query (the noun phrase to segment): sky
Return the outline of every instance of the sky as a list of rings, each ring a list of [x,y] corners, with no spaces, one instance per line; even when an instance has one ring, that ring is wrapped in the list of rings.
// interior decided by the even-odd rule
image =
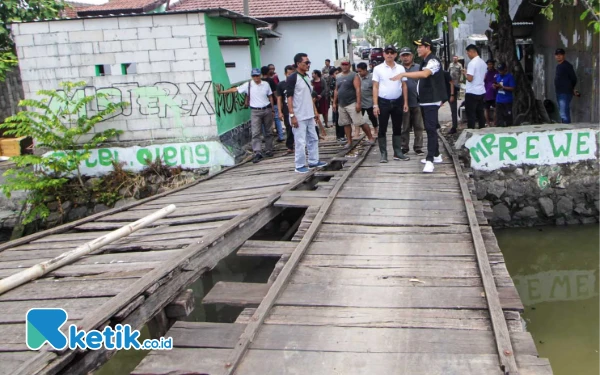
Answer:
[[[360,23],[364,23],[369,18],[370,14],[369,12],[365,11],[364,6],[362,6],[362,1],[357,0],[357,4],[356,8],[353,4],[353,1],[349,0],[342,0],[342,4],[346,11],[348,13],[354,16],[354,20]],[[339,4],[339,0],[329,0],[338,6]]]

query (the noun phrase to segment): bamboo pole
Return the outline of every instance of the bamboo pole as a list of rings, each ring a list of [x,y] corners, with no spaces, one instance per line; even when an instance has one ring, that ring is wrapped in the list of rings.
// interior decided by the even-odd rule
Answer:
[[[170,214],[177,208],[172,204],[157,211],[134,222],[80,246],[73,250],[64,253],[50,260],[35,265],[27,269],[0,280],[0,295],[10,290],[27,282],[38,278],[54,270],[72,262],[102,247],[126,236]]]

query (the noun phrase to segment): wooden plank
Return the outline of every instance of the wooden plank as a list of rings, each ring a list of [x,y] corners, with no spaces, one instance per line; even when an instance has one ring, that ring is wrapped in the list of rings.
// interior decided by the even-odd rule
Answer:
[[[387,226],[367,225],[351,224],[353,225],[341,224],[331,224],[327,223],[328,219],[329,218],[324,219],[326,223],[322,225],[321,232],[338,233],[338,234],[345,233],[383,234],[435,234],[459,234],[470,233],[470,228],[466,225],[459,225],[439,226],[435,227],[429,226],[419,226],[416,224],[413,226]],[[335,215],[334,218],[338,218],[342,215]]]
[[[233,348],[245,328],[246,324],[215,323],[185,322],[179,321],[174,324],[166,335],[173,338],[174,346],[178,348]]]
[[[400,200],[429,201],[427,200],[438,201],[450,200],[459,198],[459,195],[455,193],[433,192],[422,192],[416,191],[412,192],[404,190],[395,190],[383,191],[383,189],[374,189],[370,190],[364,189],[344,189],[339,196],[340,198],[384,200]]]
[[[159,220],[152,224],[156,226],[161,225],[172,225],[187,224],[204,222],[228,220],[245,212],[243,210],[232,210],[200,215],[188,214],[187,216],[175,217],[170,217]],[[95,222],[96,223],[108,223],[115,222],[121,223],[125,222],[111,216],[107,216]],[[128,219],[126,222],[138,220],[134,218],[135,219]]]
[[[489,314],[486,310],[460,310],[438,309],[392,309],[370,308],[326,307],[276,306],[270,312],[269,317],[265,320],[265,324],[282,325],[299,325],[372,328],[405,328],[440,329],[483,330],[488,331],[492,330]],[[515,328],[515,332],[522,332],[520,316],[517,312],[505,312],[505,319]],[[251,316],[248,311],[244,316]]]
[[[87,298],[83,297],[74,298],[39,300],[35,300],[35,307],[40,308],[64,308],[68,313],[70,318],[76,320],[82,319],[84,315],[88,314],[90,311],[108,301],[110,297]],[[32,308],[32,303],[27,300],[22,301],[4,301],[0,302],[0,328],[3,324],[12,323],[24,323],[27,311]]]
[[[319,242],[344,241],[359,241],[377,243],[426,243],[430,241],[436,243],[456,243],[463,242],[472,243],[471,236],[467,234],[410,234],[380,235],[375,234],[371,235],[360,233],[323,233],[319,232],[315,238],[315,241]]]
[[[322,189],[317,190],[294,190],[286,191],[283,195],[282,193],[282,198],[328,198],[329,192]]]
[[[466,212],[463,203],[457,200],[439,200],[417,201],[407,201],[388,199],[376,199],[374,200],[369,200],[368,205],[370,208],[377,209],[402,209],[425,210],[434,210],[444,212],[447,210]],[[343,198],[339,197],[333,204],[332,213],[339,209],[348,209],[357,208],[365,204],[365,200],[361,198]]]
[[[338,182],[328,195],[326,200],[321,206],[310,227],[288,260],[279,276],[268,290],[267,294],[258,307],[252,320],[247,326],[236,346],[229,356],[228,364],[232,364],[223,373],[229,375],[233,374],[236,370],[250,344],[253,340],[269,311],[282,292],[285,285],[291,277],[292,272],[306,251],[313,240],[322,221],[328,213],[334,200],[340,191],[344,183],[360,165],[371,149],[372,145],[368,145],[361,156],[357,160],[347,171]]]
[[[319,197],[299,197],[283,196],[277,201],[273,204],[277,207],[299,207],[320,206],[325,200],[325,198]]]
[[[231,350],[227,349],[205,349],[201,350],[177,348],[169,351],[151,351],[131,373],[133,375],[184,374],[195,374],[199,375],[206,374],[217,374],[223,369],[227,356]],[[175,373],[173,369],[177,369]]]
[[[316,242],[312,243],[307,254],[320,255],[363,255],[376,256],[399,255],[437,256],[441,255],[446,256],[459,256],[474,255],[474,249],[472,244],[467,242],[451,243],[437,243],[433,242],[423,243],[373,243],[366,240],[348,241],[332,241],[326,242]]]
[[[21,351],[23,352],[9,353],[0,353],[0,363],[2,364],[0,367],[0,375],[13,375],[18,368],[23,364],[35,357],[36,352],[30,351]]]
[[[417,216],[409,217],[383,216],[369,216],[356,214],[354,215],[344,215],[330,214],[324,219],[324,223],[333,224],[358,225],[396,226],[427,226],[431,227],[438,226],[447,226],[468,224],[468,221],[466,217],[439,216],[427,217],[421,217]]]
[[[258,306],[267,293],[269,288],[269,284],[257,283],[229,282],[218,281],[214,286],[204,297],[201,304],[224,304],[234,306],[240,306],[244,307],[249,306]]]
[[[118,294],[123,288],[123,280],[70,280],[66,281],[60,280],[51,281],[46,279],[42,279],[39,281],[31,282],[20,286],[1,295],[0,296],[0,301],[14,301],[45,300],[75,298],[104,297],[110,297]]]
[[[280,350],[286,348],[303,351],[348,352],[359,353],[420,353],[473,354],[496,354],[497,350],[493,333],[489,331],[479,330],[420,329],[406,328],[401,329],[385,328],[343,327],[292,325],[274,325],[265,324],[250,345],[252,349],[273,350]],[[511,336],[511,340],[520,355],[537,355],[535,344],[530,334],[526,332],[514,332]]]
[[[486,309],[487,305],[483,289],[479,287],[382,287],[304,284],[289,284],[278,300],[277,305],[330,306],[362,307],[401,308],[415,308]],[[523,311],[523,306],[515,288],[497,288],[501,303],[503,308],[508,310]]]
[[[519,372],[515,359],[515,352],[511,344],[511,340],[506,323],[504,319],[502,310],[503,306],[499,291],[496,287],[493,276],[486,249],[486,245],[478,224],[471,196],[464,176],[462,173],[458,158],[453,152],[451,155],[461,188],[463,198],[472,231],[473,240],[483,283],[486,298],[490,312],[495,338],[497,353],[506,374],[516,374]],[[440,138],[449,154],[452,150],[442,135]]]

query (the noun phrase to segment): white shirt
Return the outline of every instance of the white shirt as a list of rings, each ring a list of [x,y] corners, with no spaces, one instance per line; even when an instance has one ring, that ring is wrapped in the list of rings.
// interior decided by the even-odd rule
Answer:
[[[467,69],[467,75],[471,75],[473,79],[470,83],[467,79],[466,86],[466,94],[484,95],[486,92],[484,82],[485,75],[487,70],[487,65],[478,55],[469,62]]]
[[[272,95],[272,91],[268,82],[262,81],[258,85],[252,80],[243,84],[237,88],[238,93],[247,94],[248,92],[248,87],[249,83],[252,85],[250,89],[250,107],[257,108],[261,108],[269,106],[271,104],[268,97],[270,95]]]
[[[406,71],[404,67],[394,62],[394,68],[388,66],[386,62],[384,62],[374,68],[372,75],[372,80],[379,83],[379,87],[378,96],[385,99],[392,100],[399,98],[402,94],[402,86],[401,81],[392,81],[389,79],[401,73],[405,73]],[[402,81],[408,81],[405,76]]]
[[[441,67],[441,65],[439,61],[434,59],[430,59],[427,64],[423,69],[427,69],[431,71],[432,75],[435,74],[440,71]],[[439,102],[423,103],[419,103],[421,107],[422,106],[432,106],[434,105],[441,106],[441,101],[437,101]],[[419,89],[421,80],[420,79],[417,85],[417,92],[419,92]]]

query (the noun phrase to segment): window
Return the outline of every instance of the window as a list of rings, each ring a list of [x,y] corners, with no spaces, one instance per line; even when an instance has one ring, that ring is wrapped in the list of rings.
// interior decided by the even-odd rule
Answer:
[[[129,75],[134,74],[137,72],[136,69],[136,64],[134,63],[124,63],[126,64],[121,64],[121,71],[122,75]]]
[[[96,72],[96,76],[106,76],[111,75],[111,66],[107,64],[103,64],[105,65],[97,65],[95,66]]]

